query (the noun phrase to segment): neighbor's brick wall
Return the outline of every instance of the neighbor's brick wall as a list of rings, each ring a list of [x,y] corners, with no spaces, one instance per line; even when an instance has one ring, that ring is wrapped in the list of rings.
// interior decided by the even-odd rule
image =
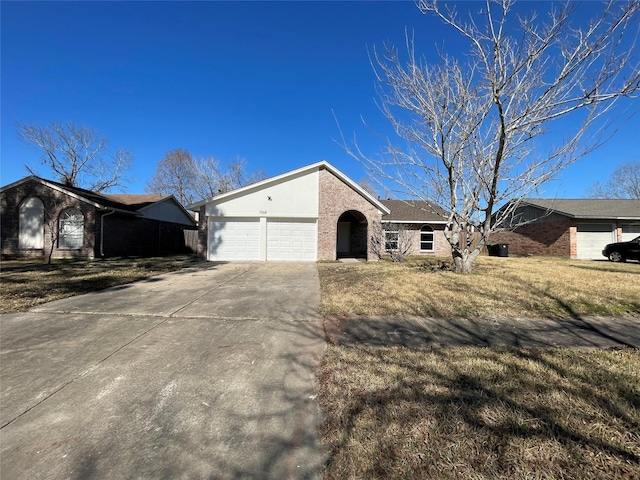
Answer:
[[[570,220],[559,220],[533,223],[519,227],[515,230],[496,233],[490,236],[488,244],[503,243],[509,244],[509,254],[522,255],[532,255],[553,256],[575,258],[577,254],[576,239],[576,227],[572,226]]]
[[[100,214],[95,207],[35,181],[29,180],[2,192],[0,199],[1,252],[3,256],[30,257],[48,257],[52,240],[50,225],[57,225],[61,212],[68,208],[74,207],[80,209],[84,216],[84,234],[83,249],[67,249],[54,247],[52,258],[94,258],[100,256]],[[190,253],[185,244],[184,225],[124,215],[113,214],[105,216],[104,256],[152,256],[183,253]],[[44,204],[44,249],[18,249],[19,223],[19,208],[22,202],[29,197],[38,197]]]
[[[52,238],[50,225],[57,225],[60,214],[63,210],[73,207],[80,209],[84,216],[84,236],[83,249],[62,249],[54,247],[53,258],[93,258],[96,254],[96,238],[97,234],[96,221],[97,214],[95,207],[79,201],[56,190],[50,188],[36,181],[29,180],[4,191],[0,195],[0,222],[1,242],[0,251],[3,256],[30,256],[41,257],[48,256],[50,251]],[[19,208],[22,202],[29,197],[38,197],[44,204],[44,249],[18,249],[19,223]]]
[[[319,206],[318,229],[318,260],[335,260],[337,243],[337,223],[340,216],[350,210],[357,211],[364,215],[367,221],[369,232],[373,222],[381,222],[381,215],[375,207],[352,188],[327,170],[322,167],[319,171]],[[367,238],[367,259],[375,258],[371,251],[369,243]]]

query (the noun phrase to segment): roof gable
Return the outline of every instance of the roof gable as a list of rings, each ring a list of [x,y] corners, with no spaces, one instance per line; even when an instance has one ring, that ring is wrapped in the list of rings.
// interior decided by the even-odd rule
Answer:
[[[107,209],[114,210],[125,213],[135,214],[135,210],[126,205],[111,199],[102,194],[73,186],[64,185],[64,184],[32,175],[0,188],[0,192],[9,189],[30,181],[36,182],[47,187],[65,194],[77,200],[88,204],[100,209]]]
[[[355,182],[334,167],[326,161],[321,161],[316,163],[272,177],[263,180],[208,199],[204,199],[200,201],[187,206],[188,210],[197,210],[202,206],[207,204],[220,202],[252,192],[263,189],[271,185],[285,182],[291,179],[297,178],[312,171],[317,170],[326,169],[353,189],[362,196],[369,202],[384,213],[389,213],[386,206],[366,191]]]
[[[193,218],[175,198],[171,195],[145,194],[111,194],[94,192],[78,187],[65,185],[61,183],[44,179],[38,176],[32,175],[0,188],[1,191],[14,187],[29,181],[34,181],[70,196],[82,202],[87,203],[101,210],[111,210],[121,213],[133,215],[141,215],[145,209],[162,202],[169,201],[174,203],[191,223],[195,224]]]

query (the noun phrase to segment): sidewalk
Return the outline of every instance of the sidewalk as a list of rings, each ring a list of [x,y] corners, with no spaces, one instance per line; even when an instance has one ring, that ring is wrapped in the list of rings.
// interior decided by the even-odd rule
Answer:
[[[502,345],[517,347],[565,347],[572,348],[587,347],[598,348],[627,347],[640,348],[640,318],[616,318],[594,317],[543,319],[509,318],[483,319],[473,319],[457,318],[452,319],[409,317],[402,318],[358,317],[324,319],[325,337],[329,343],[343,345],[388,346],[403,346],[413,348],[448,346],[474,346],[485,347]]]

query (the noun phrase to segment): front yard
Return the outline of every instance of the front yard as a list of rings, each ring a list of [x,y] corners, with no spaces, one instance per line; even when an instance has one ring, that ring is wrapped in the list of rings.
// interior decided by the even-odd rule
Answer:
[[[484,318],[489,317],[562,317],[580,315],[622,316],[640,316],[640,265],[633,263],[616,264],[605,261],[581,261],[542,257],[520,258],[478,257],[471,275],[462,276],[440,267],[450,260],[413,257],[401,263],[385,261],[353,264],[323,263],[318,265],[322,288],[321,313],[325,316],[348,316],[352,315],[377,316],[408,316]]]
[[[0,265],[0,313],[8,313],[24,311],[41,304],[51,301],[142,280],[152,276],[184,268],[200,261],[193,255],[184,255],[180,256],[145,258],[113,258],[102,260],[90,260],[74,261],[56,260],[50,265],[42,262],[28,261],[3,261]]]
[[[324,478],[330,479],[533,479],[582,478],[619,479],[640,478],[640,352],[634,349],[597,350],[593,349],[441,348],[417,349],[329,345],[318,373],[320,400],[326,419],[321,435],[330,455]],[[324,316],[394,315],[451,316],[486,318],[506,316],[559,318],[580,315],[625,315],[640,318],[640,265],[541,258],[507,258],[481,257],[472,275],[462,277],[439,268],[443,262],[414,258],[405,263],[320,264],[321,309]]]
[[[632,348],[604,350],[586,349],[446,348],[412,349],[329,345],[318,370],[319,400],[326,414],[321,437],[329,452],[325,479],[420,479],[431,478],[470,479],[640,478],[640,352]],[[621,264],[542,258],[510,258],[480,257],[471,276],[459,276],[441,268],[446,259],[412,258],[401,264],[382,262],[349,264],[318,263],[321,287],[321,312],[324,316],[411,315],[441,317],[472,317],[479,320],[500,317],[565,317],[588,315],[637,317],[640,325],[640,267],[637,263]],[[3,262],[0,271],[1,313],[21,311],[47,301],[130,282],[195,264],[192,256],[159,259],[115,259],[106,261],[59,263],[51,266],[21,262]]]

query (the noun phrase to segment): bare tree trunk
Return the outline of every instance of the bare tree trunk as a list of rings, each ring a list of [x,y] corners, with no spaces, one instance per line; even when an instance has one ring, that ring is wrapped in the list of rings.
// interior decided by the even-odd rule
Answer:
[[[451,247],[451,252],[455,273],[470,274],[475,260],[479,255],[486,242],[486,238],[482,235],[476,241],[476,237],[474,233],[475,227],[453,219],[449,228],[445,232],[445,236],[449,242]]]
[[[52,260],[52,256],[59,238],[59,230],[58,219],[56,215],[60,209],[57,203],[55,201],[51,207],[50,206],[51,210],[47,213],[48,217],[45,223],[48,229],[49,245],[49,251],[47,257],[47,264],[51,266]]]

